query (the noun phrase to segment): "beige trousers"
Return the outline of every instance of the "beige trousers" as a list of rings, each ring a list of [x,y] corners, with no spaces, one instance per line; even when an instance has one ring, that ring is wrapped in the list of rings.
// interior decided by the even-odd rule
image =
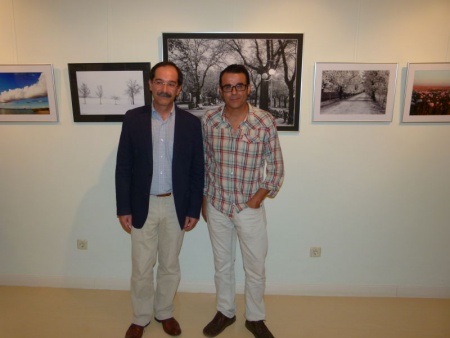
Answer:
[[[131,228],[132,252],[131,296],[133,311],[133,323],[138,325],[145,326],[151,321],[153,317],[162,320],[172,317],[174,307],[173,302],[181,277],[179,262],[179,256],[185,232],[180,228],[176,213],[173,195],[166,197],[151,196],[150,200],[148,217],[142,229]],[[156,280],[156,285],[154,285],[154,268],[158,261]]]
[[[231,318],[236,314],[235,291],[235,274],[236,242],[239,241],[245,273],[245,297],[246,305],[245,318],[250,321],[265,320],[265,308],[264,297],[266,277],[265,272],[265,261],[268,250],[267,223],[264,205],[257,209],[247,208],[238,213],[236,208],[231,218],[215,209],[212,203],[207,203],[207,223],[213,251],[215,270],[216,300],[217,310],[221,312],[226,316]]]

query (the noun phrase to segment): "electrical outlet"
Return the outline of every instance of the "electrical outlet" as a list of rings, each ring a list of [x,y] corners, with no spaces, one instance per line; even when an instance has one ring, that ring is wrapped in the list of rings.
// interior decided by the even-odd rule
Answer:
[[[311,247],[310,250],[310,257],[316,257],[314,258],[321,257],[321,247]]]
[[[88,248],[88,241],[86,240],[78,239],[77,242],[77,249],[80,250],[87,250]]]

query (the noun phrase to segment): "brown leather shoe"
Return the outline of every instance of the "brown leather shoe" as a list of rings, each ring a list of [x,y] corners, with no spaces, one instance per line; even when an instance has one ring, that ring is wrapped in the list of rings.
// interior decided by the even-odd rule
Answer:
[[[126,333],[125,338],[141,338],[143,335],[145,327],[149,325],[148,324],[145,326],[140,326],[135,324],[131,324]]]
[[[179,324],[175,318],[171,317],[171,318],[163,320],[158,320],[156,317],[155,320],[159,323],[161,323],[165,332],[169,335],[173,336],[177,336],[181,334],[181,329]]]
[[[219,311],[218,311],[213,319],[203,330],[203,334],[208,337],[214,337],[220,334],[227,327],[234,323],[236,320],[236,315],[231,318],[227,317],[224,315]]]
[[[254,337],[257,338],[275,338],[266,326],[263,320],[257,321],[250,321],[246,320],[245,325],[248,330],[253,333]]]

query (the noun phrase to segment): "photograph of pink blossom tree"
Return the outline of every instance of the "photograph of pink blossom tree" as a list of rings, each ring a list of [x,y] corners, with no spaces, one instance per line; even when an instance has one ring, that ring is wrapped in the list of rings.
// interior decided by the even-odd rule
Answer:
[[[408,69],[407,84],[405,94],[405,102],[403,120],[405,122],[450,122],[450,63],[437,63],[433,64],[409,64]]]

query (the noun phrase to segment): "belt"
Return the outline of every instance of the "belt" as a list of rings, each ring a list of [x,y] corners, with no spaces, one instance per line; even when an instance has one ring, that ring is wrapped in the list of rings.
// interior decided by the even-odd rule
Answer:
[[[170,192],[168,193],[156,195],[154,196],[159,197],[167,197],[172,195],[172,193]]]

